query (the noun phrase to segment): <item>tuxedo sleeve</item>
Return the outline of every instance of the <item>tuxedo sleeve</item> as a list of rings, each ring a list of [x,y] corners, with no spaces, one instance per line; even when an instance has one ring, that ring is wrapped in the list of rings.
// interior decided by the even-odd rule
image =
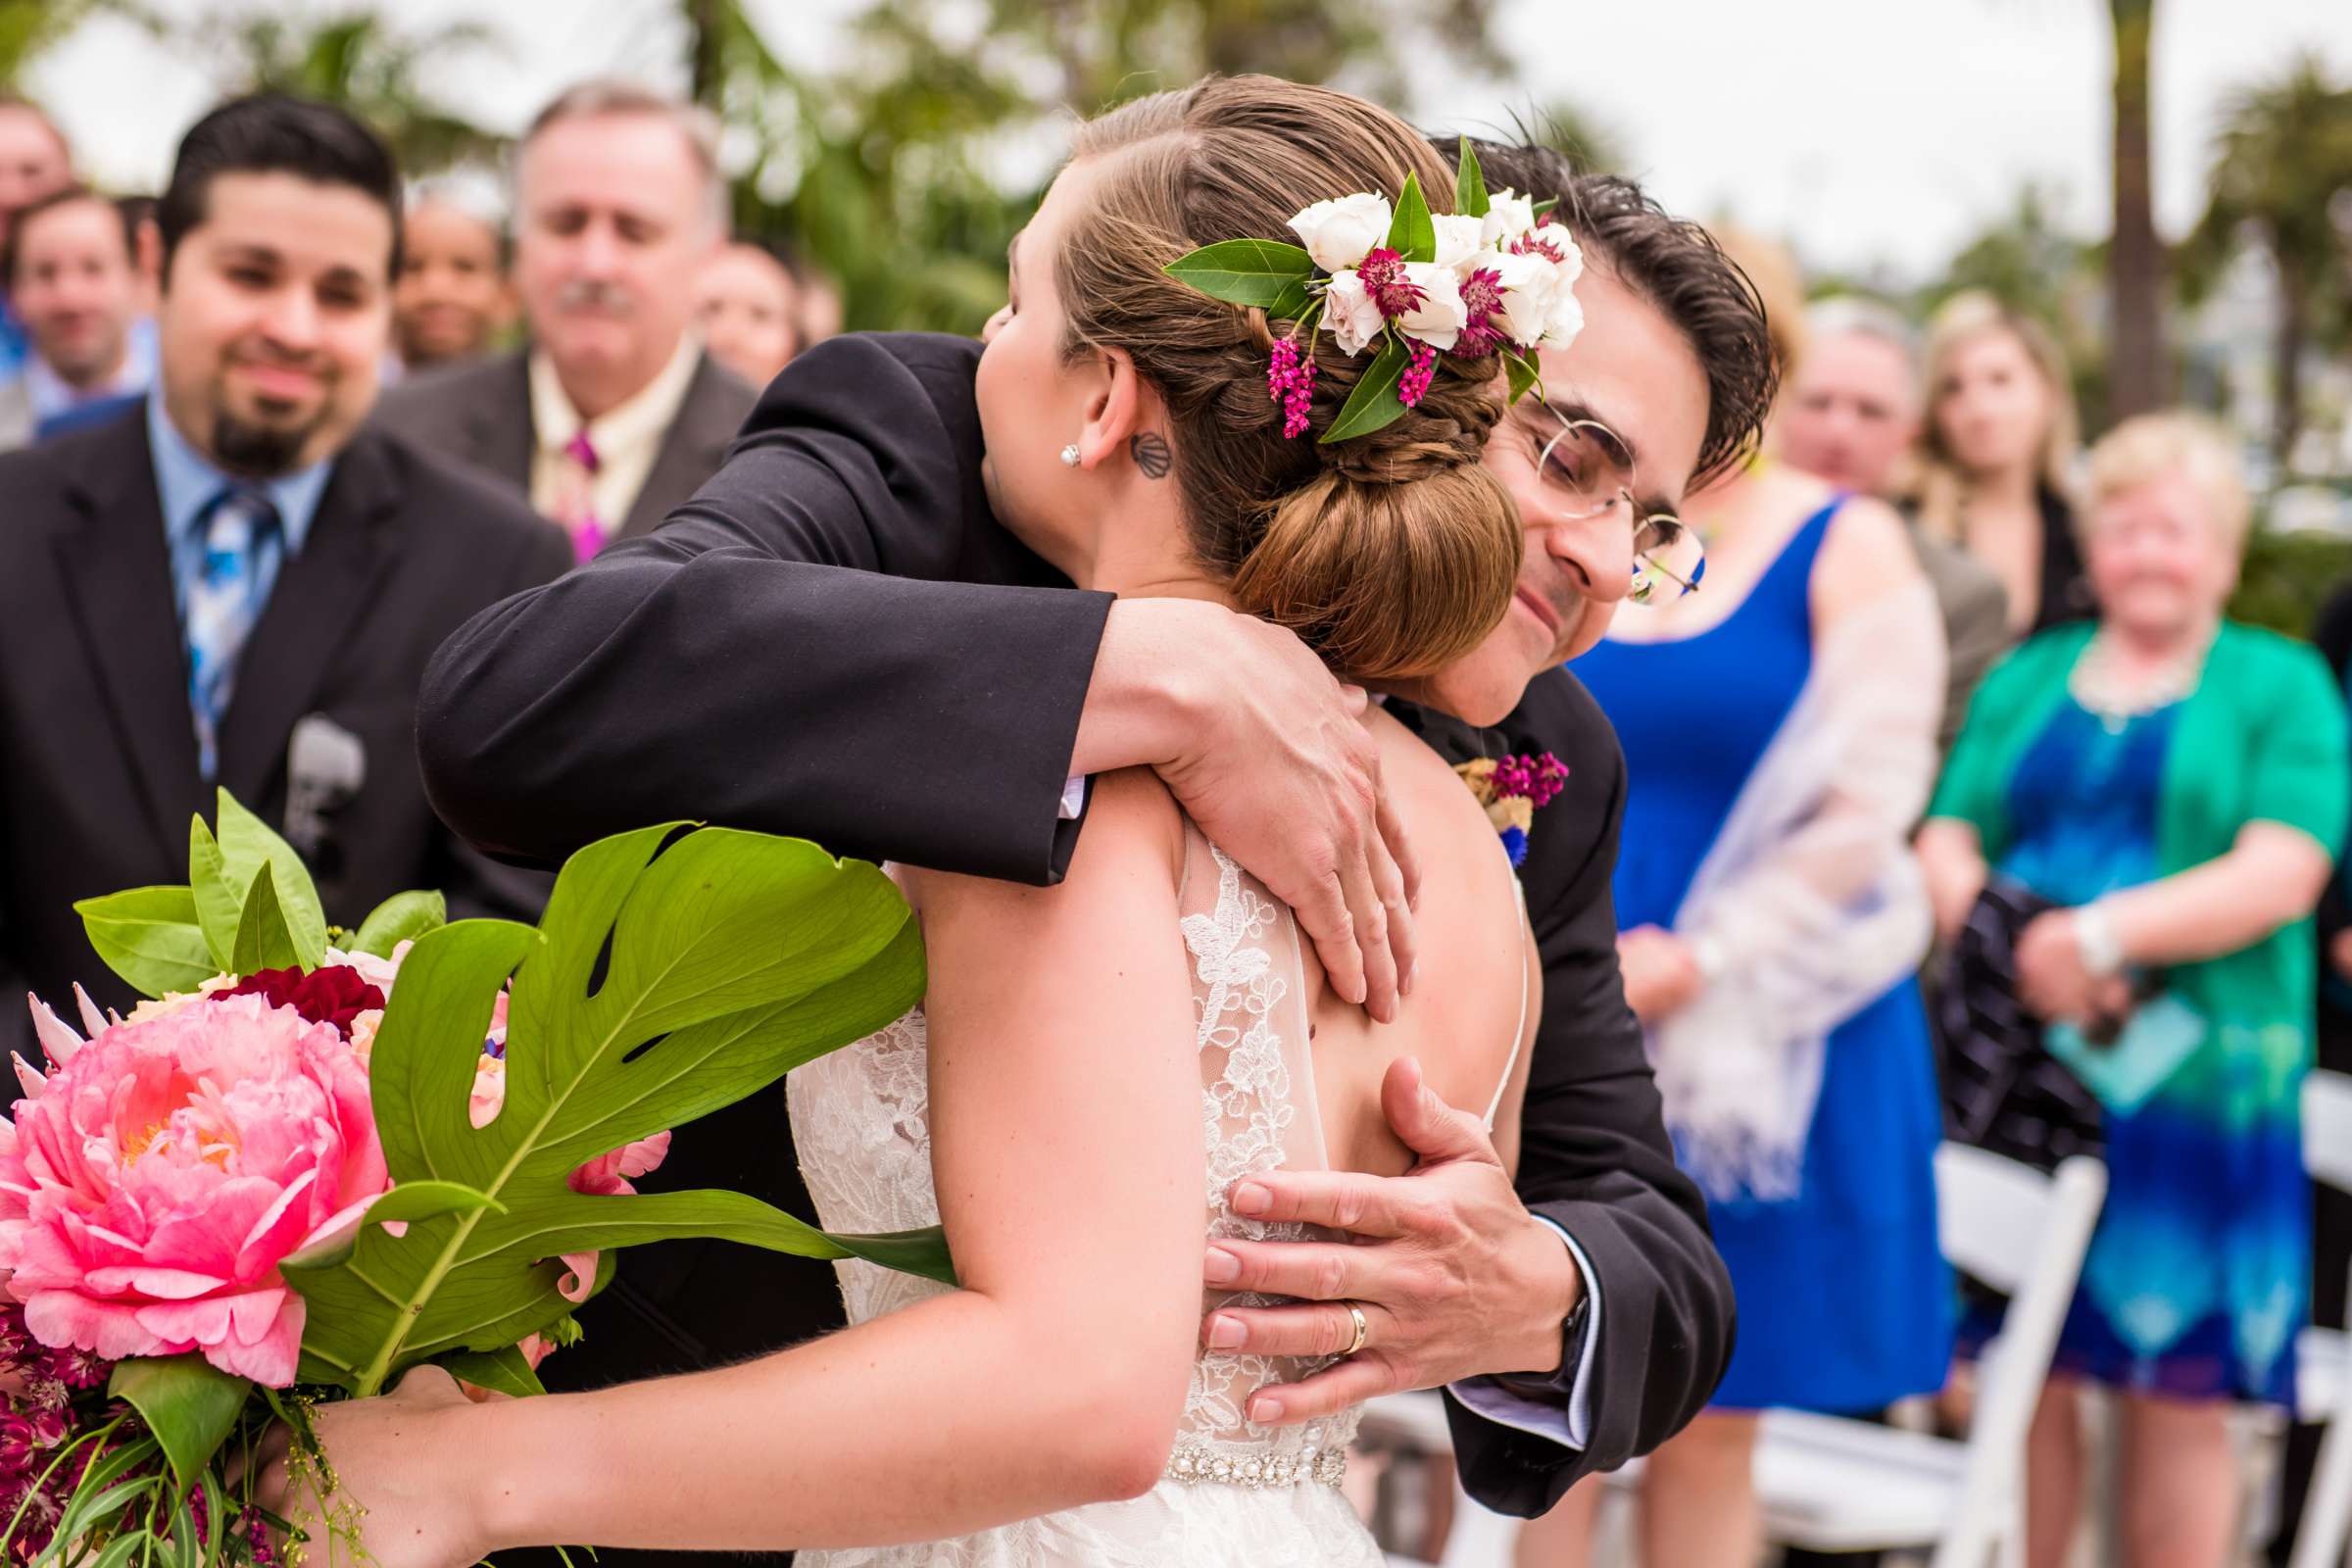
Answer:
[[[1078,829],[1057,810],[1110,598],[1060,586],[989,514],[980,477],[981,442],[972,385],[977,344],[909,333],[835,338],[797,360],[765,392],[721,469],[651,536],[622,542],[560,580],[513,597],[478,615],[441,649],[427,672],[420,711],[420,751],[434,807],[470,841],[502,857],[551,862],[593,838],[667,819],[691,818],[813,839],[836,853],[1040,884],[1058,878]]]
[[[480,852],[445,824],[438,854],[442,866],[436,878],[423,884],[443,889],[452,918],[491,917],[537,923],[553,887],[553,874],[545,870],[501,862]],[[569,540],[553,527],[536,527],[521,537],[494,591],[502,595],[530,590],[556,580],[573,564]]]
[[[1518,1192],[1530,1209],[1573,1239],[1605,1312],[1592,1324],[1588,1440],[1580,1450],[1551,1436],[1480,1416],[1448,1394],[1447,1406],[1462,1481],[1472,1496],[1499,1512],[1528,1517],[1547,1511],[1575,1480],[1653,1449],[1696,1415],[1721,1380],[1734,1341],[1734,1304],[1730,1281],[1709,1235],[1703,1199],[1676,1166],[1638,1023],[1625,1001],[1616,956],[1616,922],[1610,889],[1627,780],[1623,758],[1605,718],[1581,686],[1562,674],[1532,690],[1518,743],[1570,760],[1568,788],[1536,818],[1532,854],[1551,857],[1530,881],[1531,914],[1544,966],[1544,1005],[1523,1111]],[[1573,1379],[1556,1379],[1564,1406]]]

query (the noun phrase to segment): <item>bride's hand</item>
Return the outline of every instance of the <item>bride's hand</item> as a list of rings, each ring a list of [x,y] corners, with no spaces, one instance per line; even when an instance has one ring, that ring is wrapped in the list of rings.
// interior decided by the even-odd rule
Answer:
[[[1408,992],[1414,954],[1412,907],[1419,882],[1408,845],[1381,785],[1377,749],[1361,721],[1368,700],[1362,690],[1342,685],[1293,632],[1215,606],[1177,599],[1136,599],[1112,606],[1082,718],[1072,770],[1090,772],[1142,763],[1152,765],[1201,830],[1296,912],[1338,995],[1364,1003],[1375,1019],[1393,1020],[1398,995]]]
[[[256,1498],[267,1508],[306,1530],[316,1561],[345,1561],[344,1548],[325,1544],[326,1533],[339,1527],[358,1530],[356,1560],[377,1568],[463,1568],[479,1560],[485,1548],[464,1495],[464,1471],[444,1465],[465,1451],[446,1432],[452,1416],[472,1407],[457,1381],[429,1365],[410,1372],[390,1396],[318,1405],[311,1414],[324,1456],[324,1474],[289,1478],[283,1431],[274,1436]],[[337,1490],[323,1499],[317,1491],[328,1474]]]

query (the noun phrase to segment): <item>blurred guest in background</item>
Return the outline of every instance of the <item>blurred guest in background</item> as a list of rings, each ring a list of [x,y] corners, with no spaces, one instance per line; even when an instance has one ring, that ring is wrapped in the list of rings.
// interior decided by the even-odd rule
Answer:
[[[2073,1535],[2083,1474],[2079,1381],[2095,1380],[2121,1395],[2120,1529],[2131,1568],[2211,1568],[2230,1559],[2237,1480],[2224,1412],[2230,1400],[2293,1406],[2295,1332],[2304,1318],[2309,1276],[2298,1096],[2312,1049],[2313,943],[2308,923],[2352,813],[2343,692],[2312,650],[2222,618],[2245,544],[2251,507],[2227,438],[2192,416],[2160,414],[2124,423],[2093,452],[2082,546],[2098,618],[2037,635],[1986,679],[1919,840],[1941,928],[2007,980],[2040,1029],[2040,1045],[2082,1085],[2089,1126],[2058,1097],[2014,1098],[2014,1043],[1947,1030],[1955,1121],[2005,1152],[2103,1145],[2111,1185],[2030,1445],[2029,1565],[2059,1568]],[[1973,1312],[1963,1340],[1980,1343],[1991,1327]]]
[[[804,256],[792,262],[791,267],[799,297],[799,347],[803,351],[843,331],[846,319],[846,303],[839,283],[819,266]]]
[[[62,131],[42,109],[27,100],[0,91],[0,244],[4,244],[16,215],[39,198],[73,182],[71,150]],[[26,340],[4,291],[0,289],[0,379],[15,376],[22,368],[27,350]]]
[[[1915,502],[1917,522],[1930,537],[1959,546],[1991,567],[2005,590],[2012,632],[2020,636],[2089,615],[2094,608],[2072,525],[2070,467],[2077,457],[2078,423],[2066,361],[2047,328],[1982,292],[1970,291],[1946,301],[1930,322],[1926,356],[1927,417]]]
[[[115,197],[115,204],[132,240],[139,277],[140,295],[139,317],[150,324],[160,305],[161,267],[161,238],[156,217],[159,201],[152,195],[135,194]]]
[[[2316,1065],[2334,1072],[2352,1073],[2352,861],[2345,861],[2330,878],[2317,909],[2319,986],[2316,1040]],[[2347,1322],[2347,1279],[2352,1276],[2352,1197],[2328,1185],[2313,1184],[2312,1322],[2340,1330]],[[2282,1458],[2279,1523],[2268,1552],[2274,1568],[2289,1563],[2323,1427],[2300,1423],[2290,1430]],[[2352,693],[2352,584],[2345,584],[2332,595],[2317,616],[2312,639],[2333,674],[2338,691]]]
[[[27,334],[29,352],[20,377],[0,385],[0,448],[13,448],[122,413],[135,403],[153,376],[156,348],[152,326],[143,330],[140,310],[144,291],[135,257],[136,233],[115,203],[80,186],[69,186],[36,201],[17,215],[0,253],[0,274]]]
[[[1950,1349],[1950,1284],[1936,1248],[1932,1155],[1939,1131],[1933,1058],[1914,973],[1929,943],[1929,905],[1906,841],[1932,787],[1944,656],[1931,592],[1893,511],[1767,459],[1690,498],[1683,525],[1706,540],[1704,590],[1671,597],[1675,584],[1642,584],[1602,642],[1574,667],[1618,729],[1632,781],[1614,884],[1626,994],[1644,1027],[1680,1160],[1707,1192],[1717,1240],[1740,1302],[1740,1338],[1709,1411],[1652,1454],[1643,1481],[1642,1560],[1682,1568],[1748,1568],[1761,1546],[1750,1466],[1757,1410],[1774,1405],[1866,1412],[1941,1385]],[[1726,239],[1763,296],[1783,363],[1794,362],[1800,307],[1792,267],[1771,251]],[[1584,1561],[1597,1489],[1584,1488],[1522,1536],[1523,1565]],[[1613,438],[1566,413],[1547,461],[1575,466]],[[1695,582],[1695,559],[1676,572]]]
[[[402,269],[393,296],[395,347],[404,372],[476,359],[492,351],[514,318],[515,303],[509,275],[509,242],[498,216],[463,186],[445,182],[413,187],[404,219]]]
[[[713,359],[755,387],[764,387],[800,350],[800,297],[792,272],[772,253],[751,242],[729,243],[704,267],[699,278],[696,318],[706,349]]]
[[[515,278],[533,340],[527,351],[410,379],[386,397],[380,417],[388,428],[422,447],[486,468],[565,530],[578,560],[590,559],[614,538],[649,532],[715,471],[757,393],[706,355],[690,333],[697,274],[723,237],[724,188],[716,161],[716,126],[706,113],[625,82],[594,81],[569,90],[541,112],[523,137],[516,168]]]
[[[1921,374],[1915,338],[1898,313],[1875,301],[1843,296],[1819,302],[1806,313],[1803,357],[1791,368],[1774,429],[1778,452],[1789,464],[1845,490],[1889,500],[1903,493],[1922,421]],[[1970,698],[1986,670],[2011,642],[2005,592],[1992,571],[1957,547],[1928,534],[1913,521],[1909,535],[1943,616],[1948,653],[1946,698],[1937,739],[1944,753],[1957,737]]]
[[[398,250],[398,174],[381,143],[339,109],[265,96],[225,104],[189,130],[160,209],[166,274],[158,380],[141,413],[0,458],[0,992],[64,997],[82,979],[104,1004],[129,1004],[122,984],[94,971],[74,900],[185,878],[190,817],[211,814],[218,784],[280,829],[314,870],[328,919],[351,927],[394,891],[443,887],[456,906],[530,917],[543,880],[491,865],[447,832],[426,803],[415,749],[416,695],[424,663],[448,632],[489,603],[559,574],[568,562],[561,542],[517,501],[361,426],[374,400]],[[24,1008],[0,1008],[0,1045],[32,1050]]]

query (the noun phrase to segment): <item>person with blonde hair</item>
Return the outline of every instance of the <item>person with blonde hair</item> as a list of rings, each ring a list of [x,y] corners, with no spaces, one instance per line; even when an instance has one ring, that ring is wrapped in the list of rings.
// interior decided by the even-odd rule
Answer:
[[[1973,553],[1995,572],[2006,592],[2012,631],[2021,636],[2090,614],[2094,609],[2074,532],[2070,495],[2080,431],[2065,356],[2046,326],[1983,291],[1967,291],[1948,300],[1931,319],[1924,351],[1927,415],[1920,452],[1915,510],[1922,531]]]
[[[2213,1568],[2229,1559],[2236,1481],[2224,1410],[2233,1400],[2293,1407],[2296,1329],[2306,1316],[2309,1247],[2297,1103],[2314,1046],[2314,950],[2309,923],[2352,812],[2343,695],[2313,649],[2224,618],[2245,544],[2251,506],[2227,437],[2203,418],[2174,412],[2128,420],[2092,451],[2082,545],[2097,618],[2035,635],[1985,680],[1918,841],[1942,933],[1956,953],[1945,1009],[1949,1109],[1963,1136],[2024,1157],[2104,1152],[2111,1185],[2030,1445],[2029,1568],[2060,1568],[2074,1532],[2083,1473],[2079,1394],[2087,1380],[2120,1396],[2122,1560],[2133,1568]],[[1994,1325],[1972,1311],[1963,1343],[1983,1343]],[[2023,1005],[2025,1031],[1991,1026]]]

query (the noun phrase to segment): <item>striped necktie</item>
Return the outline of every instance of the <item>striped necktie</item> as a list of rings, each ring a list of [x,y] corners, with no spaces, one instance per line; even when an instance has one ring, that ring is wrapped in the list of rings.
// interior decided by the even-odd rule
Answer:
[[[229,486],[199,512],[191,527],[201,553],[186,587],[183,622],[188,657],[190,704],[203,778],[209,783],[217,776],[219,728],[231,701],[238,659],[264,605],[283,544],[281,516],[267,495],[253,487]]]

